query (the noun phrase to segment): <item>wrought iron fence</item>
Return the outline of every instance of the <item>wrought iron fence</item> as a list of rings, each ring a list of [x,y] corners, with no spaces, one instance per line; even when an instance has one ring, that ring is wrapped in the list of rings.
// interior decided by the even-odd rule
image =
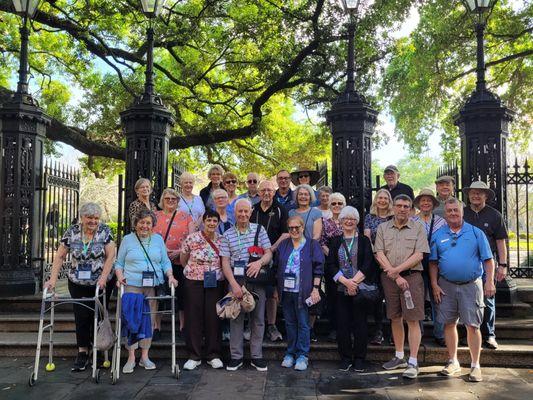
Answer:
[[[174,162],[171,166],[171,187],[174,188],[180,195],[182,192],[180,178],[182,174],[185,170],[183,166],[179,163],[178,162]]]
[[[328,171],[327,162],[325,161],[321,163],[316,162],[316,169],[319,173],[319,178],[316,184],[316,188],[319,188],[323,186],[328,186]]]
[[[509,241],[508,245],[509,261],[509,272],[511,277],[516,278],[533,278],[533,233],[529,231],[533,217],[533,213],[530,212],[533,206],[532,198],[533,184],[533,176],[530,171],[529,161],[526,159],[521,166],[519,162],[516,158],[513,166],[507,166],[507,174],[506,178],[507,186],[507,217],[506,224],[509,230]],[[448,175],[454,177],[456,181],[456,186],[455,191],[458,198],[462,199],[462,184],[460,177],[460,165],[454,162],[439,168],[436,176]],[[465,203],[467,199],[463,199]]]
[[[80,172],[75,168],[56,162],[50,160],[46,160],[44,166],[43,185],[44,195],[42,196],[43,202],[42,206],[44,219],[42,224],[41,237],[42,244],[41,249],[42,253],[41,258],[43,262],[40,279],[41,284],[49,278],[55,254],[65,231],[71,224],[77,222],[79,209],[80,177]],[[68,255],[59,274],[60,279],[65,278],[67,269],[70,265],[70,258]]]

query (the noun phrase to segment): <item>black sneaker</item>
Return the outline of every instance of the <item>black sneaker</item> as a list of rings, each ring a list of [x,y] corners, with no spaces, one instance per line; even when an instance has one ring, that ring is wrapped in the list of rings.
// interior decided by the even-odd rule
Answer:
[[[318,339],[313,329],[311,329],[310,332],[310,341],[313,342],[318,342]]]
[[[235,371],[242,367],[243,363],[243,361],[242,359],[234,360],[236,359],[231,359],[229,363],[226,366],[226,370],[231,371]]]
[[[152,342],[155,342],[160,340],[161,338],[161,333],[159,329],[154,329],[152,337]]]
[[[88,356],[87,352],[78,352],[75,362],[71,370],[75,372],[84,371],[89,362]]]
[[[260,358],[262,359],[252,359],[251,362],[251,366],[255,367],[257,371],[259,371],[263,372],[268,370],[267,363],[264,359]]]
[[[365,363],[363,359],[355,359],[353,368],[355,372],[357,372],[361,373],[365,371]]]
[[[338,370],[346,372],[349,371],[352,366],[352,361],[350,360],[341,360],[341,362],[339,364]]]

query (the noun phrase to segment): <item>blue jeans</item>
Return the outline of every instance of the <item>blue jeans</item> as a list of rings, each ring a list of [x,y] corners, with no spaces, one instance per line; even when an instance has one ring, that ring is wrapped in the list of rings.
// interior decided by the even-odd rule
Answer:
[[[495,296],[489,298],[484,295],[484,305],[485,303],[483,320],[482,324],[480,328],[483,340],[496,337],[495,332],[496,307],[495,300]],[[486,278],[485,271],[482,278],[484,285]]]
[[[310,349],[310,330],[308,309],[306,305],[300,308],[298,304],[299,293],[283,292],[282,297],[282,306],[286,329],[287,345],[286,355],[290,355],[296,358],[303,356],[307,357]]]

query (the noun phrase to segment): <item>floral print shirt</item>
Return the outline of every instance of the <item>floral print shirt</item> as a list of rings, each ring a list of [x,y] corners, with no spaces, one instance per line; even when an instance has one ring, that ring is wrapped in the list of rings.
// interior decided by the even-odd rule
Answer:
[[[329,239],[333,237],[341,235],[343,233],[338,220],[334,220],[330,218],[326,218],[328,219],[323,219],[323,227],[322,234],[320,240],[320,246],[326,246]]]
[[[375,243],[377,230],[379,225],[391,219],[392,217],[393,216],[385,217],[380,217],[376,215],[370,213],[365,215],[364,224],[364,229],[370,229],[371,233],[371,241],[373,245]]]
[[[82,228],[81,224],[72,224],[65,232],[60,242],[70,251],[71,259],[71,264],[68,273],[68,279],[74,283],[86,286],[94,286],[102,274],[105,258],[105,246],[113,240],[112,232],[108,225],[103,224],[99,224],[92,239],[88,244],[84,245],[82,238]],[[82,280],[78,279],[78,266],[81,264],[90,265],[91,269],[91,278]],[[109,273],[108,280],[112,278],[113,274]]]
[[[182,244],[182,252],[189,254],[189,258],[187,264],[184,269],[184,277],[190,280],[204,280],[204,271],[216,271],[216,276],[219,281],[224,279],[221,267],[220,258],[217,253],[204,237],[202,232],[194,232],[187,237]],[[221,236],[216,233],[212,241],[218,251],[220,250],[221,240]]]

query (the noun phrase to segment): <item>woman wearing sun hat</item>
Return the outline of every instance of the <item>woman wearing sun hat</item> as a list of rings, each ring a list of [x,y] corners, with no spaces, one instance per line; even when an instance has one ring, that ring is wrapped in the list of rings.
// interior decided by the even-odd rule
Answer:
[[[312,187],[316,185],[320,177],[319,173],[316,169],[310,168],[306,166],[302,166],[295,171],[291,172],[291,180],[295,187],[304,184],[308,185]],[[319,198],[318,193],[315,189],[315,201],[309,207],[315,207],[320,205]]]
[[[415,198],[413,204],[420,212],[411,219],[420,223],[425,227],[428,243],[431,243],[431,238],[436,231],[446,224],[445,219],[435,214],[434,209],[438,207],[440,203],[434,194],[433,190],[429,188],[425,188],[420,190],[419,194]],[[433,332],[436,343],[441,347],[445,347],[444,334],[444,327],[442,323],[437,322],[435,315],[435,306],[429,283],[429,254],[424,253],[422,264],[424,268],[422,276],[423,276],[426,294],[429,294],[429,298],[431,305],[431,315],[434,322]]]

